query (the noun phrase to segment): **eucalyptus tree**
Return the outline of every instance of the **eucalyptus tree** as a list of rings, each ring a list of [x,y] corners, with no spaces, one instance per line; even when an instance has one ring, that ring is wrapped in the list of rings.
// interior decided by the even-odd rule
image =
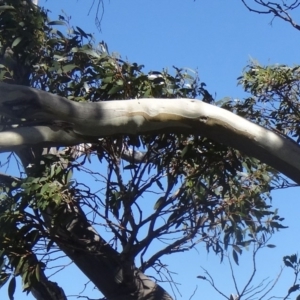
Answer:
[[[52,263],[51,255],[59,250],[71,259],[107,299],[173,299],[159,284],[159,277],[155,280],[147,276],[147,270],[153,268],[160,276],[165,269],[167,279],[169,274],[162,262],[164,255],[186,251],[201,243],[222,256],[225,251],[232,247],[235,262],[244,247],[283,227],[282,220],[268,202],[270,190],[291,185],[287,177],[300,184],[298,109],[299,83],[299,68],[283,66],[265,67],[251,64],[239,81],[252,96],[244,100],[216,102],[196,75],[184,69],[174,68],[174,75],[164,71],[145,74],[141,65],[123,60],[110,54],[104,41],[96,48],[92,36],[79,27],[71,27],[62,15],[57,21],[49,21],[46,12],[29,1],[8,0],[0,6],[1,79],[0,88],[1,123],[0,152],[9,154],[10,161],[15,157],[20,166],[20,175],[1,174],[0,238],[1,284],[8,282],[9,298],[13,298],[16,277],[21,276],[24,291],[30,292],[38,299],[67,299],[63,288],[48,279],[48,264]],[[87,173],[101,184],[98,192],[94,191],[73,174]],[[150,248],[155,243],[157,251]]]

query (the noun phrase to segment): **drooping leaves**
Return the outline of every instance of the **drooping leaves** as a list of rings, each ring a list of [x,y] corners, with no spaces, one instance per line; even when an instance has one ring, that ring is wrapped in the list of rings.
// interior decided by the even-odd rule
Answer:
[[[21,178],[17,186],[9,185],[3,186],[1,197],[0,226],[0,244],[2,264],[1,285],[9,279],[10,273],[4,261],[22,278],[24,290],[29,290],[33,283],[40,280],[41,271],[47,263],[46,259],[40,261],[33,255],[38,246],[47,254],[55,247],[56,231],[65,229],[76,216],[75,207],[83,208],[90,223],[112,233],[110,244],[121,253],[124,249],[134,257],[139,256],[141,271],[153,266],[163,255],[190,249],[201,240],[207,248],[221,255],[231,247],[234,261],[237,265],[243,248],[264,238],[266,234],[285,228],[281,223],[282,219],[270,205],[270,192],[273,186],[277,187],[285,183],[277,172],[256,160],[241,153],[200,136],[170,133],[142,136],[135,140],[128,136],[109,137],[96,142],[75,161],[70,151],[40,156],[40,163],[27,170],[28,178]],[[6,28],[0,35],[2,55],[8,49],[14,50],[11,57],[24,67],[20,73],[6,66],[0,68],[0,77],[10,83],[26,84],[67,98],[73,101],[97,101],[122,100],[145,97],[151,101],[152,97],[168,98],[189,97],[214,104],[214,100],[194,70],[174,68],[173,73],[166,70],[143,73],[143,65],[126,61],[116,54],[110,54],[105,43],[95,46],[92,35],[77,27],[73,29],[63,17],[56,21],[48,21],[46,12],[35,11],[27,18],[25,5],[15,10],[1,6],[0,24]],[[268,119],[262,110],[257,107],[258,101],[269,101],[275,89],[275,83],[280,86],[296,70],[285,73],[280,68],[279,73],[262,69],[246,72],[241,82],[258,100],[251,97],[243,102],[224,101],[220,105],[256,122],[268,126],[275,120],[278,131],[284,115],[291,112],[283,105],[279,114],[273,113]],[[94,193],[84,184],[71,179],[76,172],[83,172],[99,183],[98,193]],[[143,153],[143,161],[126,163],[122,160],[124,149]],[[168,238],[167,246],[163,243],[162,251],[149,254],[150,244]],[[42,215],[49,207],[53,211],[50,228],[46,228]],[[296,132],[295,117],[288,115],[286,122],[290,122],[288,133]],[[89,164],[94,164],[96,155],[103,164],[95,171],[88,170]],[[3,125],[8,126],[10,120],[2,118]],[[286,259],[286,264],[293,266],[293,259]],[[14,289],[11,280],[10,295]],[[20,126],[26,126],[26,120]]]

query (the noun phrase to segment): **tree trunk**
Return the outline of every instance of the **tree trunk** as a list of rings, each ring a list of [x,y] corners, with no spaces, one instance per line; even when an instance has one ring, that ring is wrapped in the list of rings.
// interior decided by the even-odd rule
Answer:
[[[55,234],[52,238],[58,246],[95,285],[108,300],[152,300],[156,299],[169,300],[173,298],[160,286],[137,269],[134,264],[134,259],[129,255],[126,257],[115,250],[98,234],[88,221],[85,215],[77,203],[77,200],[72,200],[73,205],[71,209],[65,210],[64,215],[64,219],[72,220],[65,225],[55,229]],[[33,287],[32,294],[39,300],[62,300],[66,299],[61,288],[54,283],[49,281],[43,275],[43,281],[38,285]],[[32,169],[37,162],[42,162],[42,148],[37,148],[33,149],[25,148],[16,152],[25,167],[31,164]],[[53,217],[53,212],[49,208],[41,213],[50,232],[51,220]],[[58,154],[56,148],[44,150],[44,151]],[[36,178],[42,174],[35,174]],[[30,175],[34,175],[31,170]]]

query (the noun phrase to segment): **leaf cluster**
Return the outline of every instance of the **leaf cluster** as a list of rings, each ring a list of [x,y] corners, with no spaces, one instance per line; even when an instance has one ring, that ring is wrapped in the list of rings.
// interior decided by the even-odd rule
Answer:
[[[253,63],[247,67],[242,77],[239,78],[239,82],[247,92],[251,93],[252,96],[241,102],[236,105],[235,109],[242,111],[242,115],[264,126],[272,129],[284,135],[292,138],[295,142],[299,143],[300,138],[299,117],[299,99],[300,91],[299,87],[300,77],[299,66],[290,67],[285,65],[265,66],[261,66],[257,63]]]
[[[72,175],[71,169],[62,168],[61,157],[59,161],[56,156],[50,155],[44,155],[43,161],[39,167],[39,172],[42,176],[37,177],[29,176],[23,179],[17,179],[6,186],[2,185],[1,189],[0,228],[0,261],[1,265],[0,282],[0,287],[4,285],[11,276],[11,278],[8,289],[10,299],[13,299],[13,295],[15,287],[15,276],[21,276],[22,280],[23,290],[29,292],[32,286],[36,285],[44,276],[41,271],[45,269],[49,258],[45,257],[45,253],[50,253],[55,237],[56,230],[63,228],[69,220],[63,216],[66,206],[70,204],[70,193],[69,189],[72,185],[71,179]],[[51,207],[55,213],[51,217],[51,224],[50,231],[45,222],[47,218],[47,209]]]
[[[71,151],[62,156],[59,149],[54,156],[40,156],[40,163],[35,163],[32,170],[28,169],[28,176],[15,186],[3,185],[0,218],[0,248],[2,255],[2,283],[6,281],[10,274],[22,276],[25,290],[38,278],[38,268],[46,268],[49,258],[45,254],[55,249],[55,234],[62,231],[78,214],[76,209],[81,209],[94,227],[101,233],[104,228],[110,235],[109,244],[128,260],[139,259],[139,268],[143,271],[151,267],[160,272],[160,258],[165,255],[188,250],[201,242],[205,243],[207,250],[222,255],[231,246],[234,260],[238,263],[238,255],[252,242],[257,243],[267,235],[283,228],[282,219],[270,205],[270,192],[274,183],[278,186],[284,182],[276,172],[260,162],[237,151],[200,136],[169,133],[163,134],[136,136],[121,136],[106,138],[92,144],[90,148],[73,160]],[[167,98],[190,97],[214,104],[214,99],[198,78],[196,71],[174,67],[174,75],[167,70],[142,73],[143,65],[122,60],[117,54],[110,54],[104,41],[95,47],[92,35],[77,27],[71,27],[67,16],[60,16],[58,21],[49,21],[46,12],[25,4],[17,8],[16,1],[10,0],[11,7],[0,6],[0,40],[3,58],[7,47],[13,51],[12,56],[17,63],[18,69],[0,66],[0,77],[7,82],[24,84],[63,96],[73,101],[95,101],[123,100],[135,98]],[[252,69],[245,72],[241,82],[256,98],[248,99],[237,105],[227,101],[223,106],[260,124],[272,121],[256,104],[268,101],[291,74],[296,74],[296,69],[284,76],[283,68],[267,70],[258,67],[259,72]],[[74,171],[87,173],[101,183],[97,194],[84,184],[71,180]],[[142,155],[139,162],[132,159],[123,160],[125,149]],[[89,162],[95,163],[99,159],[101,171],[89,170]],[[273,119],[283,120],[285,112],[283,107]],[[47,209],[51,209],[51,227],[47,226]],[[160,249],[153,254],[152,244],[158,242]],[[57,243],[70,244],[70,239],[66,238]],[[6,125],[11,121],[3,118],[2,122]],[[55,26],[62,26],[63,30],[58,30]],[[145,201],[151,201],[150,207]],[[18,125],[26,126],[26,122]]]

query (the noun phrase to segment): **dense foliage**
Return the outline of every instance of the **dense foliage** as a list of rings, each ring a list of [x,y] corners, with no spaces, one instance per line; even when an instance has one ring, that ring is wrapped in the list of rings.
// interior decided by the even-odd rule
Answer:
[[[230,251],[236,264],[243,249],[253,243],[263,243],[268,235],[284,227],[281,223],[282,219],[272,207],[270,193],[272,189],[285,187],[291,184],[273,169],[251,157],[201,136],[170,133],[140,136],[114,136],[76,147],[50,150],[24,148],[21,161],[20,176],[12,177],[1,173],[0,240],[1,286],[9,280],[9,293],[11,300],[15,287],[15,276],[22,276],[23,290],[28,291],[40,281],[49,264],[53,264],[51,256],[65,243],[77,250],[75,245],[64,230],[74,220],[74,212],[79,208],[101,236],[104,232],[108,244],[127,260],[138,262],[137,267],[143,272],[152,267],[159,273],[164,272],[163,255],[190,250],[199,243],[205,243],[208,251],[213,251],[223,257],[225,252]],[[137,98],[195,98],[230,110],[252,121],[292,137],[298,142],[300,131],[298,124],[299,69],[282,66],[263,67],[257,64],[250,65],[239,80],[247,92],[252,93],[248,99],[238,101],[228,100],[216,102],[193,70],[176,68],[171,72],[166,70],[143,73],[143,65],[132,63],[110,53],[104,41],[96,45],[91,34],[78,27],[73,27],[66,16],[59,16],[58,21],[48,21],[47,12],[33,6],[30,1],[10,0],[0,6],[0,51],[1,55],[0,76],[1,80],[9,83],[26,85],[60,95],[73,101],[95,101],[123,100]],[[1,114],[1,126],[4,130],[13,126],[27,126],[37,120],[29,119],[18,122],[6,116]],[[99,184],[96,190],[80,181],[82,174],[88,175]],[[33,158],[24,159],[24,151],[39,153]],[[127,155],[128,152],[140,154],[139,160]],[[16,152],[8,156],[11,161],[21,153]],[[153,252],[153,244],[160,248]],[[87,243],[86,252],[90,249]]]

